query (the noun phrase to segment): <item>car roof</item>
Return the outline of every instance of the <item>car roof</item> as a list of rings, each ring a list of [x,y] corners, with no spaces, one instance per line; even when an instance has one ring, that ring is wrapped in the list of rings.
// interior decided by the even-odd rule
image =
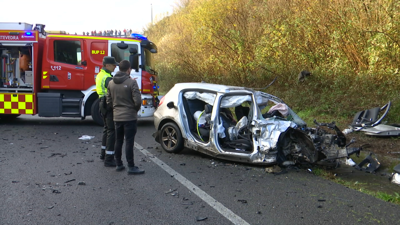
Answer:
[[[205,83],[195,82],[193,82],[189,83],[178,83],[173,87],[181,90],[188,89],[204,89],[216,92],[228,92],[231,90],[242,90],[253,91],[253,90],[248,88],[236,86],[231,86],[219,84]]]

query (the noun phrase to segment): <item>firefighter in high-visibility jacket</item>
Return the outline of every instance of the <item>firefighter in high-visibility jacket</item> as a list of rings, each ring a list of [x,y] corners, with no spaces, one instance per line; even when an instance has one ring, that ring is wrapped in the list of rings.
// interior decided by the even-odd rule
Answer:
[[[103,116],[103,120],[104,124],[102,140],[101,153],[100,159],[104,160],[104,165],[107,167],[116,167],[114,152],[115,138],[115,132],[112,107],[107,107],[106,98],[108,84],[112,79],[112,73],[118,65],[114,57],[105,56],[103,59],[103,67],[96,77],[96,91],[99,96],[100,100],[99,106],[101,115]]]

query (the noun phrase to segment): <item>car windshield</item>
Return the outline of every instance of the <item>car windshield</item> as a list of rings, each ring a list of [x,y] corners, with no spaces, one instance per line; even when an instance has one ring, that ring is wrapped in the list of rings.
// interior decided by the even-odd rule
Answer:
[[[294,122],[299,126],[302,127],[306,126],[306,123],[288,106],[280,99],[278,97],[262,92],[256,92],[255,95],[257,103],[257,111],[258,119],[263,120],[268,119],[273,117],[278,119],[282,119]]]

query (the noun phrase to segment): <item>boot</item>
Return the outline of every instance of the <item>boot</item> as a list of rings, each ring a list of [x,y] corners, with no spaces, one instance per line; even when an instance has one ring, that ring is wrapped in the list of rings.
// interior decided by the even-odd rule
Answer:
[[[121,171],[125,169],[125,166],[121,164],[122,165],[117,165],[116,167],[116,171]]]
[[[104,150],[102,146],[100,158],[102,160],[106,159],[105,158],[105,149],[106,151],[105,147]]]
[[[114,155],[109,155],[108,153],[105,157],[105,159],[104,163],[105,167],[116,167],[116,163],[114,157]]]
[[[131,175],[131,174],[135,175],[140,174],[144,174],[145,171],[141,169],[140,169],[136,166],[132,166],[134,167],[129,167],[128,170],[128,174]]]

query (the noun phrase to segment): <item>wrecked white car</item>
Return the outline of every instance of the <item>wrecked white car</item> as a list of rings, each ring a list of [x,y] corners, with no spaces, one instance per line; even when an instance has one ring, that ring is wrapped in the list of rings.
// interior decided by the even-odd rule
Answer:
[[[346,138],[334,123],[326,124],[317,124],[317,128],[309,128],[303,120],[279,98],[269,94],[247,88],[204,83],[178,83],[161,100],[158,108],[154,114],[154,122],[156,130],[153,136],[161,145],[164,150],[171,153],[177,153],[185,147],[217,158],[233,161],[264,165],[282,164],[286,162],[302,162],[315,163],[319,161],[329,161],[349,156],[354,153],[359,153],[360,148],[349,148],[346,144]],[[334,132],[328,132],[329,128]]]

